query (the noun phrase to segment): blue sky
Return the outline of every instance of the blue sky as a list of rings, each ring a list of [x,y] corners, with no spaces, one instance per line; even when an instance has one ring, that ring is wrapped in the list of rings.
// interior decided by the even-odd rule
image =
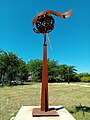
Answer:
[[[43,47],[43,35],[41,34],[37,34],[33,32],[31,23],[35,15],[39,12],[46,10],[53,10],[59,12],[64,12],[73,9],[72,17],[71,17],[67,19],[61,19],[55,16],[53,16],[55,19],[55,27],[53,31],[49,34],[51,42],[52,42],[52,51],[47,41],[48,47],[48,58],[56,60],[61,64],[73,65],[77,67],[78,73],[83,72],[88,72],[90,73],[90,26],[90,0],[39,0],[0,0],[0,48],[6,51],[7,52],[11,52],[11,51],[16,54],[25,61],[27,62],[32,59],[42,59]]]

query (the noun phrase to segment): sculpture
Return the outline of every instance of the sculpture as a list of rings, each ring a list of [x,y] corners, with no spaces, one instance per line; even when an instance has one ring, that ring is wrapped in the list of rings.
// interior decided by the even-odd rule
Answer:
[[[34,32],[39,34],[40,33],[44,34],[44,47],[43,58],[42,77],[42,85],[41,100],[41,109],[34,109],[33,112],[33,116],[58,116],[57,111],[56,113],[55,109],[49,109],[48,104],[48,72],[47,57],[47,50],[46,37],[47,33],[51,32],[54,28],[54,25],[55,21],[53,17],[50,15],[53,14],[61,18],[67,18],[71,16],[72,10],[70,10],[66,12],[62,13],[56,12],[52,10],[46,10],[42,12],[41,11],[38,15],[37,14],[34,18],[32,22],[33,27],[35,24],[35,27],[33,28]]]

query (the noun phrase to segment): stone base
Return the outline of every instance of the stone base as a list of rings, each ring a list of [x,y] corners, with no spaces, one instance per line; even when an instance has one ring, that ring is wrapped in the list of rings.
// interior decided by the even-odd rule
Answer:
[[[44,112],[46,111],[41,111],[41,109],[39,108],[34,108],[32,113],[33,117],[52,117],[59,116],[59,115],[55,109],[56,108],[50,108],[48,111]]]
[[[44,116],[40,117],[33,117],[32,113],[34,108],[40,108],[40,106],[22,106],[21,108],[14,119],[15,120],[77,120],[62,106],[49,106],[49,108],[55,108],[55,109],[57,112],[59,116],[53,117],[54,116],[49,117],[51,116],[47,117]]]

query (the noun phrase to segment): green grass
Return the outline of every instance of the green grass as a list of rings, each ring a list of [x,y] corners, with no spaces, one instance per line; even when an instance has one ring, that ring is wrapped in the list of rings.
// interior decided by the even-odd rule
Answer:
[[[49,84],[49,105],[57,106],[58,105],[63,105],[76,119],[77,120],[90,120],[90,88],[78,86],[69,85],[61,84],[51,84],[53,83]],[[0,87],[0,120],[10,120],[11,117],[16,115],[16,114],[21,107],[22,106],[28,105],[29,106],[33,106],[40,105],[41,85],[40,83],[35,83],[28,85],[24,85],[9,87]],[[84,111],[81,109],[76,110],[75,107],[80,105],[85,106],[89,109],[85,109]]]

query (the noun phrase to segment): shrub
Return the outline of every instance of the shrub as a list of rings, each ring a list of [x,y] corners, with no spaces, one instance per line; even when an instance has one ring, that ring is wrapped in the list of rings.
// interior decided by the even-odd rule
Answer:
[[[90,76],[84,76],[80,78],[81,82],[90,82]]]

